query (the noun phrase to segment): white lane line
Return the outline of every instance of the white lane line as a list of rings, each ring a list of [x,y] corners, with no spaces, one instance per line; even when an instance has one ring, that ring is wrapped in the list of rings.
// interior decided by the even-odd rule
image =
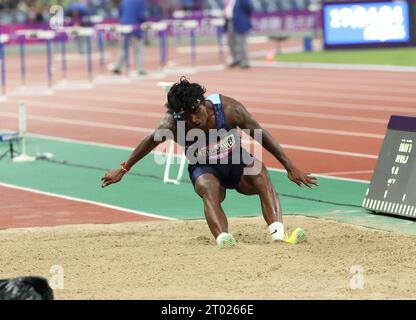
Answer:
[[[160,112],[151,112],[151,111],[127,109],[108,107],[98,107],[90,105],[83,104],[78,106],[71,104],[67,104],[60,102],[36,101],[32,99],[27,105],[28,109],[39,108],[50,109],[54,110],[58,109],[63,110],[73,110],[88,113],[88,112],[95,113],[104,113],[122,115],[129,115],[147,117],[157,118],[161,119],[164,113]]]
[[[147,133],[151,133],[154,129],[138,127],[138,126],[115,125],[115,124],[102,123],[90,121],[59,118],[33,115],[29,115],[26,117],[30,120],[34,120],[55,123],[60,123],[72,125],[80,125],[93,127],[106,128],[110,129],[131,131]],[[384,135],[375,134],[358,132],[324,129],[312,128],[307,127],[283,125],[278,125],[266,123],[261,123],[262,127],[268,129],[276,129],[300,132],[298,131],[321,134],[334,135],[357,137],[366,138],[383,139]],[[19,118],[15,113],[5,112],[0,112],[0,116],[12,118]]]
[[[364,174],[372,173],[375,171],[373,170],[365,170],[361,171],[350,171],[332,172],[326,172],[320,173],[318,174],[327,175],[347,175]]]
[[[150,129],[138,127],[101,123],[91,121],[75,120],[59,118],[41,116],[29,115],[27,118],[30,120],[34,120],[53,123],[59,123],[64,124],[77,125],[102,128],[121,130],[131,131],[145,133],[150,133],[154,131],[153,129]],[[0,112],[0,116],[8,117],[13,118],[17,118],[19,117],[12,113]]]
[[[262,126],[265,128],[275,129],[279,129],[293,131],[298,131],[314,133],[319,133],[331,135],[338,135],[345,136],[360,137],[380,139],[384,139],[384,135],[359,132],[344,131],[340,130],[322,129],[298,126],[280,125],[263,123]]]
[[[221,85],[221,92],[239,92],[252,93],[253,96],[265,95],[269,94],[279,96],[289,96],[298,97],[300,96],[312,99],[317,99],[322,98],[329,99],[336,98],[341,99],[373,101],[392,102],[404,102],[413,103],[415,98],[416,97],[407,97],[378,94],[367,94],[347,93],[328,90],[324,89],[320,91],[313,89],[309,91],[298,89],[261,88],[246,86],[239,86]],[[113,91],[131,93],[135,92],[129,88],[112,88],[114,89],[109,88],[109,92]],[[237,99],[241,99],[240,94]]]
[[[133,148],[124,146],[109,144],[88,141],[71,139],[67,138],[51,136],[39,134],[29,134],[29,136],[45,139],[81,144],[94,146],[98,146],[108,148],[112,148],[129,151],[133,151]],[[306,151],[322,153],[327,153],[339,155],[352,156],[365,158],[376,159],[378,156],[364,154],[343,152],[341,151],[325,149],[311,148],[301,146],[289,145],[281,145],[284,147],[290,149]],[[345,178],[338,178],[341,180],[363,182],[365,183],[370,181],[365,180]],[[316,175],[332,179],[337,177],[330,176],[329,173],[320,173]],[[286,171],[281,169],[270,167],[268,169],[281,172],[285,172]],[[158,151],[152,151],[155,153],[165,153]],[[179,154],[176,156],[180,156]],[[367,171],[364,172],[367,173]]]
[[[386,90],[372,94],[340,92],[335,90],[329,90],[323,87],[321,90],[315,89],[308,90],[300,89],[280,88],[277,86],[274,88],[266,87],[240,86],[221,84],[221,92],[232,91],[251,93],[254,95],[267,94],[288,96],[287,95],[296,97],[300,96],[312,98],[322,98],[329,99],[333,98],[367,100],[372,101],[376,100],[395,102],[405,102],[414,103],[415,97],[410,96],[406,97],[399,95],[393,96]],[[133,89],[126,87],[124,88],[108,88],[109,92],[113,91],[122,92],[134,92]],[[231,79],[228,83],[234,83]]]
[[[350,82],[346,81],[343,79],[331,77],[317,77],[302,75],[292,76],[280,74],[273,76],[273,86],[276,86],[280,88],[291,88],[295,87],[301,90],[306,89],[312,90],[325,88],[328,90],[351,91],[352,93],[357,92],[362,92],[366,93],[371,92],[379,92],[382,90],[387,90],[391,93],[398,93],[414,95],[413,85],[408,81],[404,80],[394,88],[391,83],[372,83],[368,80],[355,79]],[[270,86],[271,81],[265,77],[258,79],[250,79],[250,86],[255,87],[257,86],[262,87]],[[234,77],[227,78],[225,74],[221,81],[233,81],[233,84],[238,84],[243,86],[247,84],[246,79],[234,79]],[[218,77],[213,77],[209,75],[204,75],[205,82],[218,80]]]
[[[161,112],[155,112],[140,110],[136,110],[107,107],[97,107],[83,104],[79,106],[76,106],[72,104],[67,104],[60,102],[49,102],[45,101],[41,102],[31,100],[29,104],[29,108],[37,107],[37,108],[69,110],[75,110],[83,112],[102,113],[106,113],[124,115],[135,115],[145,117],[161,118],[164,114]],[[361,122],[387,124],[389,120],[380,118],[360,117],[339,115],[320,113],[304,112],[300,112],[285,110],[276,110],[260,108],[253,108],[249,111],[254,114],[277,115],[323,119],[328,120],[328,119],[344,121]]]
[[[292,116],[299,117],[316,118],[323,119],[328,119],[346,121],[362,122],[375,123],[387,124],[389,120],[378,118],[361,117],[342,115],[326,114],[322,113],[300,112],[284,110],[275,110],[260,108],[254,108],[250,111],[253,113],[265,114],[280,115]]]
[[[416,108],[411,108],[388,106],[360,104],[347,103],[337,102],[318,101],[298,99],[281,99],[283,98],[269,99],[261,98],[257,99],[253,99],[253,97],[242,97],[243,100],[264,103],[272,103],[275,105],[279,104],[292,105],[296,106],[317,108],[340,109],[354,110],[367,111],[384,111],[389,113],[400,112],[404,112],[409,113],[416,114]],[[256,108],[254,105],[252,108]]]
[[[176,219],[159,215],[154,214],[136,210],[129,209],[121,207],[106,204],[94,201],[87,200],[79,198],[53,193],[38,190],[30,188],[22,187],[10,184],[0,182],[0,186],[21,190],[44,195],[73,201],[90,204],[98,206],[116,210],[143,216],[152,217],[167,220],[176,220]]]
[[[30,133],[29,136],[32,137],[57,141],[61,141],[63,142],[81,144],[83,145],[98,146],[106,148],[122,150],[131,152],[135,148],[111,144],[102,143],[91,141],[80,140],[61,137]],[[357,182],[362,183],[368,183],[371,181],[366,180],[347,178],[330,176],[326,176],[322,173],[318,173],[316,176],[334,180],[349,181]],[[269,170],[279,172],[286,172],[286,170],[273,167],[267,167]],[[152,151],[152,153],[165,154],[167,152]],[[177,157],[183,156],[178,153],[173,155]]]
[[[376,155],[365,154],[359,153],[347,152],[329,149],[316,148],[308,147],[293,145],[281,144],[281,146],[285,148],[290,149],[305,151],[320,153],[347,156],[363,158],[376,159],[379,157]]]
[[[386,105],[371,105],[360,103],[349,103],[330,101],[318,101],[311,99],[299,99],[299,94],[298,94],[292,98],[287,98],[287,99],[279,97],[273,98],[250,96],[246,96],[239,94],[237,99],[243,102],[253,102],[253,105],[249,104],[245,106],[251,111],[258,109],[255,105],[258,103],[266,103],[279,108],[281,104],[305,108],[317,108],[340,109],[367,111],[384,111],[390,113],[395,113],[400,112],[412,114],[416,114],[416,108],[398,107]],[[85,101],[106,102],[113,102],[118,104],[123,103],[134,104],[138,106],[143,104],[154,105],[156,103],[160,103],[161,107],[165,103],[166,97],[157,90],[148,89],[145,91],[138,91],[136,87],[134,90],[124,90],[120,88],[115,89],[115,94],[108,94],[111,90],[110,87],[106,92],[101,92],[97,95],[93,96],[91,94],[84,96],[80,94],[75,95],[59,95],[58,92],[53,93],[60,98]],[[130,93],[140,97],[140,99],[124,97],[120,96],[120,93]],[[20,99],[15,97],[9,97],[10,102],[14,100],[20,101]],[[160,102],[155,102],[155,99],[161,99]],[[114,95],[118,95],[115,99]],[[37,99],[37,97],[33,97],[33,99]]]
[[[310,147],[301,146],[288,144],[281,144],[281,146],[287,149],[306,151],[320,153],[331,154],[347,156],[358,157],[374,159],[376,159],[379,157],[373,155],[358,153],[348,152],[330,149],[326,149]],[[249,139],[242,138],[243,148],[244,146],[247,150],[254,142],[255,146],[260,144],[258,142],[248,138]]]
[[[355,64],[346,64],[322,63],[300,62],[279,62],[257,61],[251,61],[252,66],[261,67],[288,68],[320,69],[341,70],[347,70],[370,71],[393,72],[416,73],[416,67],[410,66],[401,66],[379,65]]]

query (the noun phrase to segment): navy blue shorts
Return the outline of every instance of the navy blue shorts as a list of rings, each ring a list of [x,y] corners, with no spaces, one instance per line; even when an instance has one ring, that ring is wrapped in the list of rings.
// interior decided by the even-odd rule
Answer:
[[[216,164],[212,165],[208,164],[202,165],[189,165],[188,170],[191,180],[194,186],[198,177],[206,173],[210,173],[216,177],[225,188],[230,189],[237,189],[245,166],[244,164]]]
[[[188,170],[191,180],[194,186],[198,177],[206,173],[210,173],[219,179],[221,185],[228,189],[234,189],[238,190],[238,188],[243,171],[246,165],[242,162],[238,164],[194,164],[188,166]],[[246,156],[251,157],[253,156],[247,153],[243,148],[242,151]]]

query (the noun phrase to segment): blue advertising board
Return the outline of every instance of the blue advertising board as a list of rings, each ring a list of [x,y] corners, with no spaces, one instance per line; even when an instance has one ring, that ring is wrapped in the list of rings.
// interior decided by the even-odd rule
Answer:
[[[352,46],[383,46],[404,45],[409,43],[411,39],[410,31],[409,6],[408,1],[371,1],[373,2],[337,3],[326,3],[323,7],[323,20],[324,42],[326,48],[335,47]]]

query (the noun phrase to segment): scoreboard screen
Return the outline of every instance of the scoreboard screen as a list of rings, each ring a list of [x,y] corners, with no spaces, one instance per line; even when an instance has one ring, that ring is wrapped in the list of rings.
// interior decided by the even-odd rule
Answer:
[[[410,33],[410,13],[408,1],[362,1],[364,2],[342,3],[324,3],[323,10],[323,19],[324,43],[326,48],[336,47],[371,46],[378,46],[407,45],[411,38]]]
[[[414,218],[416,217],[416,117],[391,116],[388,125],[387,131],[371,182],[364,198],[363,207],[369,210],[379,213],[384,213]]]

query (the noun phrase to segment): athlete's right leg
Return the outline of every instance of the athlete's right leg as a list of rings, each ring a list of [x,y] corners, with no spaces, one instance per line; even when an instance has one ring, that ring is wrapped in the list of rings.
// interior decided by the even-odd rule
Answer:
[[[224,212],[221,206],[221,202],[224,200],[226,191],[224,187],[221,184],[217,177],[210,173],[204,173],[197,178],[194,185],[195,190],[198,195],[202,198],[204,205],[204,211],[207,222],[211,232],[216,239],[222,233],[228,233],[228,222]]]

